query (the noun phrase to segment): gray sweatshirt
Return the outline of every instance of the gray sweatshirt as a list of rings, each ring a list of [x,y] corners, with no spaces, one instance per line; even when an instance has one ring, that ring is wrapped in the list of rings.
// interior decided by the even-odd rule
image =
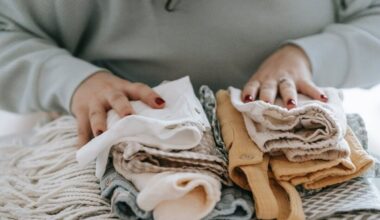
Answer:
[[[189,74],[196,88],[202,84],[209,84],[213,89],[226,88],[229,84],[240,88],[257,69],[262,61],[284,43],[294,43],[303,48],[311,61],[314,80],[319,86],[370,86],[380,81],[380,0],[202,0],[172,0],[168,8],[174,11],[165,10],[166,0],[0,0],[0,108],[23,113],[39,110],[69,112],[72,95],[83,80],[98,71],[105,70],[129,80],[143,82],[153,86],[164,80],[172,80]]]

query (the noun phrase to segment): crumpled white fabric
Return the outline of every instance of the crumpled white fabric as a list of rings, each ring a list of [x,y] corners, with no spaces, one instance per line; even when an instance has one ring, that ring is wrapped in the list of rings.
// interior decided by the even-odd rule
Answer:
[[[84,166],[85,165],[96,159],[96,177],[101,178],[105,171],[109,153],[112,146],[121,142],[134,141],[151,147],[155,147],[164,150],[183,150],[190,149],[198,145],[206,129],[211,127],[199,101],[195,95],[192,85],[188,76],[177,80],[163,83],[152,89],[156,92],[166,101],[165,108],[161,109],[154,109],[139,101],[131,101],[131,104],[137,114],[121,118],[112,110],[108,112],[107,125],[108,129],[102,134],[94,138],[88,143],[78,150],[76,156],[78,163]]]
[[[201,219],[209,214],[214,208],[216,204],[220,199],[221,195],[221,183],[213,177],[199,173],[183,173],[163,172],[156,174],[151,173],[135,174],[131,174],[126,176],[136,187],[140,191],[137,197],[137,203],[140,208],[146,211],[153,211],[154,219],[161,220],[190,220]]]
[[[229,86],[232,103],[237,110],[242,112],[247,130],[251,138],[263,152],[268,152],[272,154],[285,154],[288,160],[295,162],[316,159],[330,160],[349,156],[349,147],[344,138],[346,130],[346,119],[342,103],[343,97],[342,93],[338,90],[333,88],[325,88],[324,91],[330,100],[326,103],[316,100],[312,100],[308,97],[301,94],[298,95],[298,100],[297,107],[290,110],[285,108],[281,99],[277,98],[274,104],[270,104],[262,101],[257,101],[246,103],[241,102],[241,90]]]

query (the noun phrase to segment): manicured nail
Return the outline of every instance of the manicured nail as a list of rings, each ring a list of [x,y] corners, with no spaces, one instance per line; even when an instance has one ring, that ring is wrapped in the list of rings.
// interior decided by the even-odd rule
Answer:
[[[328,101],[328,97],[326,95],[322,94],[320,96],[323,101],[327,102]]]
[[[155,99],[156,104],[161,105],[163,105],[165,102],[163,99],[158,97],[158,98]]]
[[[252,96],[251,95],[247,95],[244,97],[244,101],[245,103],[254,101]]]
[[[290,106],[296,106],[296,103],[294,99],[290,99],[287,101],[287,105]]]
[[[96,136],[98,136],[102,134],[104,132],[101,130],[97,130],[96,132]]]

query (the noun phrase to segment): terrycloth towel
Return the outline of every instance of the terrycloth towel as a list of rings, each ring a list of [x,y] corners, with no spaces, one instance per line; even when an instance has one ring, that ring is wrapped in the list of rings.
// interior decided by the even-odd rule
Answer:
[[[329,98],[328,103],[317,101],[302,95],[298,95],[298,102],[296,108],[289,110],[283,107],[282,100],[277,99],[274,105],[260,101],[245,103],[241,102],[241,91],[232,87],[229,88],[232,103],[237,110],[243,113],[246,127],[250,136],[263,152],[269,152],[272,154],[284,153],[288,160],[295,162],[306,161],[314,159],[332,160],[338,158],[343,158],[349,156],[349,148],[343,137],[346,130],[346,118],[343,110],[341,93],[337,90],[332,88],[327,88],[323,90]]]
[[[250,138],[245,127],[242,115],[233,106],[229,95],[227,91],[219,91],[216,95],[218,104],[217,113],[221,126],[222,135],[226,146],[229,151],[229,164],[228,168],[230,177],[236,184],[245,189],[252,191],[255,203],[256,216],[260,219],[304,219],[301,200],[294,186],[284,181],[276,181],[268,170],[269,162],[269,156],[264,154]]]
[[[288,181],[294,185],[304,184],[302,185],[308,189],[316,189],[344,182],[361,175],[366,171],[374,164],[374,160],[362,147],[350,128],[348,127],[345,138],[349,145],[351,150],[351,153],[350,157],[328,161],[320,160],[306,161],[297,163],[289,162],[285,157],[281,156],[271,158],[270,163],[273,172],[278,180]]]
[[[152,213],[141,209],[137,204],[136,200],[138,193],[138,191],[132,183],[126,179],[116,172],[111,162],[109,165],[106,171],[100,182],[101,192],[101,196],[110,200],[111,204],[112,212],[116,214],[120,219],[130,220],[145,219],[153,219]]]
[[[114,145],[121,142],[134,141],[151,147],[155,147],[164,150],[181,150],[190,149],[198,145],[202,137],[205,130],[210,127],[201,105],[195,95],[189,77],[185,77],[180,79],[162,84],[153,88],[166,102],[165,108],[161,109],[153,109],[140,101],[132,101],[131,104],[137,114],[120,119],[114,111],[109,111],[107,122],[108,130],[101,135],[94,138],[77,152],[77,160],[79,164],[83,165],[87,164],[97,158],[96,169],[96,176],[99,178],[104,174],[110,149]]]
[[[203,173],[211,175],[224,183],[228,184],[227,163],[221,158],[221,154],[216,148],[211,131],[204,133],[200,144],[194,148],[184,151],[171,151],[169,152],[144,146],[135,142],[131,142],[121,143],[115,146],[111,150],[113,159],[120,163],[123,169],[120,170],[121,173],[156,173],[168,171],[175,172],[192,172]]]
[[[136,174],[128,173],[130,174],[122,173],[125,178],[133,183],[139,191],[137,198],[137,204],[142,210],[149,211],[153,211],[153,217],[158,220],[162,219],[166,220],[189,219],[200,219],[208,215],[214,208],[216,204],[220,199],[221,193],[221,183],[216,179],[208,175],[197,173],[183,173],[164,172],[156,174],[148,173]],[[113,161],[114,166],[117,172],[119,172],[123,169],[120,163]]]

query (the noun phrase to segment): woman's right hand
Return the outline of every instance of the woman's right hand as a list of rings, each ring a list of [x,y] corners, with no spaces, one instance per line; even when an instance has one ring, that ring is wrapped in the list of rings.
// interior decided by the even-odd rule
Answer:
[[[165,101],[149,87],[142,83],[133,83],[115,76],[107,72],[98,72],[88,78],[78,87],[73,96],[71,106],[71,110],[76,118],[78,126],[78,145],[81,147],[88,142],[91,138],[99,135],[105,131],[107,127],[106,123],[107,113],[109,110],[114,109],[121,118],[135,113],[129,101],[132,100],[140,100],[153,108],[159,109],[165,107]]]

